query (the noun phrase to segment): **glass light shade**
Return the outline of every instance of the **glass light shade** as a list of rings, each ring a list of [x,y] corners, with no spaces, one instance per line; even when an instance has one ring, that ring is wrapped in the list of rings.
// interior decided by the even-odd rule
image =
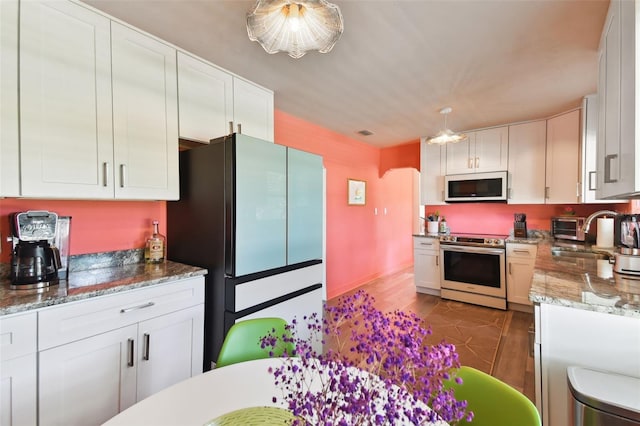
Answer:
[[[299,58],[305,55],[308,51],[315,50],[325,54],[331,50],[343,32],[343,20],[339,7],[324,0],[258,0],[253,8],[247,15],[247,29],[250,40],[259,42],[266,52],[272,54],[280,52],[287,52],[292,58]]]
[[[429,144],[441,144],[439,145],[450,143],[454,143],[462,141],[468,138],[466,134],[458,134],[449,129],[445,129],[440,131],[437,135],[428,139],[427,142]]]

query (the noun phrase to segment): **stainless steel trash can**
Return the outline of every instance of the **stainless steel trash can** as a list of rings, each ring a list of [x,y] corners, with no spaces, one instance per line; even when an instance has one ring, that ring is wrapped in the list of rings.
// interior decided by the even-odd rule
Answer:
[[[622,375],[579,367],[567,367],[567,377],[571,398],[571,425],[576,426],[635,426],[640,425],[640,378],[636,378]]]

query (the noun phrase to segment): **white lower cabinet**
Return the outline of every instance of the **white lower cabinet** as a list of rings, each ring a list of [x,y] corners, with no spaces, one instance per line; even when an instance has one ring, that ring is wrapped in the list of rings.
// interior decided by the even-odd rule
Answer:
[[[0,424],[4,426],[21,425],[36,425],[37,418],[37,313],[32,313],[12,315],[0,318]]]
[[[414,279],[417,292],[435,295],[440,295],[440,276],[439,253],[439,240],[432,238],[414,237]]]
[[[138,328],[137,374],[137,389],[136,400],[139,401],[165,388],[202,372],[203,365],[204,305],[200,305],[169,314],[140,323]]]
[[[0,317],[1,357],[0,420],[2,425],[88,425],[101,424],[133,404],[165,388],[202,372],[204,329],[204,277],[194,277],[185,279],[49,307],[27,313]]]
[[[39,415],[40,425],[84,425],[101,424],[136,402],[136,366],[133,360],[134,346],[137,334],[137,324],[112,331],[40,352],[39,357]]]
[[[529,294],[535,266],[535,261],[537,253],[537,245],[529,244],[524,244],[508,243],[506,248],[507,270],[507,302],[512,303],[531,306],[532,304],[529,298]]]
[[[195,375],[202,371],[203,306],[196,306],[50,349],[40,352],[39,402],[40,425],[82,425],[101,424],[133,404],[165,388]]]
[[[566,370],[568,366],[578,366],[640,378],[640,318],[630,317],[548,304],[541,304],[535,306],[536,340],[536,384],[537,404],[541,410],[544,426],[571,425]]]

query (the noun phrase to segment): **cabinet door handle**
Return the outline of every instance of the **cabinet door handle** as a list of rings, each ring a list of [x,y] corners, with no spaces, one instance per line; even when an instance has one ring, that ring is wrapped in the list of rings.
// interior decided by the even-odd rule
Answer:
[[[433,246],[433,243],[420,243],[420,245],[427,246]]]
[[[510,261],[509,264],[509,275],[512,275],[512,265]]]
[[[549,187],[545,187],[545,193],[544,197],[545,199],[549,199],[549,189],[550,189]]]
[[[104,162],[103,165],[103,187],[107,187],[108,186],[109,176],[109,162]]]
[[[596,174],[596,171],[592,171],[588,173],[588,190],[596,190],[596,187],[594,183],[594,178]]]
[[[468,158],[468,168],[471,169],[473,168],[473,158]]]
[[[150,307],[154,306],[156,304],[153,302],[150,302],[143,304],[127,308],[122,308],[120,311],[120,313],[127,313],[133,311]]]
[[[120,187],[123,188],[126,186],[126,166],[125,164],[121,164],[120,167]]]
[[[150,336],[148,333],[144,333],[143,338],[143,347],[144,345],[143,354],[143,359],[148,361],[149,360],[150,346]]]
[[[127,344],[128,344],[127,357],[127,364],[130,368],[134,366],[134,339],[128,339]]]
[[[475,168],[479,168],[479,157],[475,157]]]
[[[581,195],[581,182],[577,182],[576,185],[576,197],[579,199]]]
[[[229,134],[232,134],[234,130],[233,127],[233,123],[234,125],[233,121],[229,121]]]
[[[617,179],[612,179],[611,176],[611,161],[615,159],[617,159],[618,155],[616,154],[612,154],[605,156],[604,169],[604,183],[613,183],[617,182]]]
[[[243,124],[239,123],[237,125],[237,132],[238,134],[242,134],[242,125]]]
[[[512,188],[508,188],[508,199],[512,199],[513,197],[512,192],[513,192]]]
[[[436,266],[439,266],[439,256],[436,256],[435,259]]]
[[[528,256],[529,252],[528,250],[516,249],[512,251],[514,251],[514,253],[516,253],[527,254]]]

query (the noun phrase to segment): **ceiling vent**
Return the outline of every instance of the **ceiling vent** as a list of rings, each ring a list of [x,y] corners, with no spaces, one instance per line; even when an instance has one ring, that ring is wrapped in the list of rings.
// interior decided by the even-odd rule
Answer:
[[[368,130],[364,129],[357,132],[359,134],[363,136],[369,136],[374,134],[374,133]]]

